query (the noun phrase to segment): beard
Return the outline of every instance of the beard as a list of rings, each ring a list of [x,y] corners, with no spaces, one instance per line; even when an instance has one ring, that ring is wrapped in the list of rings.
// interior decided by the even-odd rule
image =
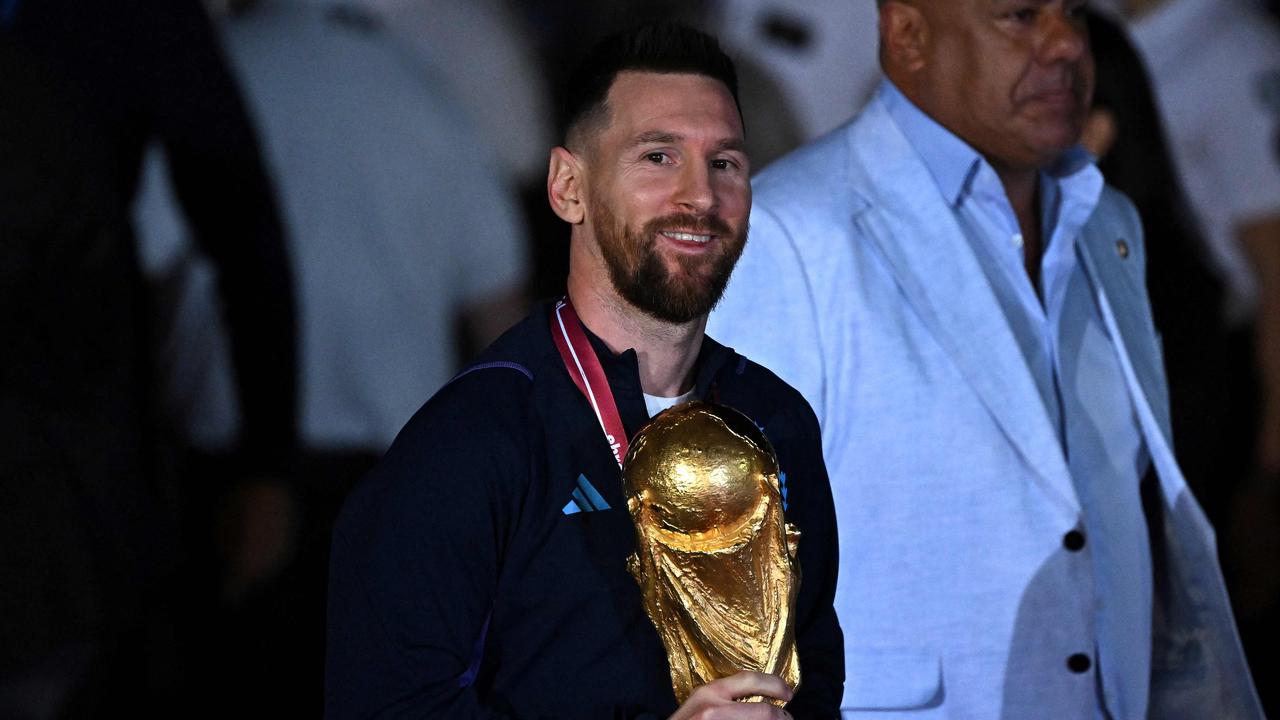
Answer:
[[[745,227],[736,233],[717,215],[697,216],[689,214],[674,214],[650,220],[637,233],[619,221],[607,204],[596,202],[592,220],[613,288],[626,301],[644,313],[658,320],[675,324],[684,324],[709,313],[722,297],[731,273],[745,246],[747,231]],[[671,270],[658,251],[660,230],[676,229],[701,234],[713,234],[716,252],[698,256],[679,254],[674,258],[675,268]]]

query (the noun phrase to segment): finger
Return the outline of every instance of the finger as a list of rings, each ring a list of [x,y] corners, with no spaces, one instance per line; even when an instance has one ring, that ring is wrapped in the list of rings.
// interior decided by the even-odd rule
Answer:
[[[732,676],[720,679],[711,683],[706,687],[714,687],[718,696],[729,700],[756,695],[761,695],[789,702],[793,694],[791,690],[783,680],[775,675],[755,672],[741,672]]]

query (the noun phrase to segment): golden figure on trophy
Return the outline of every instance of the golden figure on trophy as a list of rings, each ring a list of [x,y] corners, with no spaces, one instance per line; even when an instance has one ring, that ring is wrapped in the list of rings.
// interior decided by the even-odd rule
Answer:
[[[777,459],[767,439],[750,419],[730,407],[694,401],[662,412],[634,438],[624,464],[624,490],[637,533],[637,550],[628,560],[628,568],[642,588],[647,612],[660,635],[668,656],[676,699],[683,703],[697,686],[743,670],[776,674],[795,690],[801,677],[794,639],[794,604],[800,580],[796,552],[800,532],[784,520]]]

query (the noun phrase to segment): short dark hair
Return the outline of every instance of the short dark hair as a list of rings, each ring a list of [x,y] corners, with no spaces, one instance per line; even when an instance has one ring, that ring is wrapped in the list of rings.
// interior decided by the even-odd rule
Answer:
[[[571,75],[564,93],[565,103],[563,110],[566,143],[575,142],[585,126],[607,117],[607,95],[618,75],[627,71],[702,75],[721,82],[730,92],[741,116],[735,66],[714,37],[692,28],[672,22],[659,22],[642,25],[632,30],[608,36],[593,46],[580,61]]]

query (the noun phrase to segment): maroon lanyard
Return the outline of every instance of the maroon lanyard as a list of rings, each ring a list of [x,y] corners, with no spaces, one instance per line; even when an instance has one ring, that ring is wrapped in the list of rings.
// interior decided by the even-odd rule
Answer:
[[[590,403],[603,431],[607,442],[620,469],[628,450],[629,442],[606,376],[599,360],[589,342],[582,325],[568,297],[556,303],[550,323],[553,338],[571,378]]]

